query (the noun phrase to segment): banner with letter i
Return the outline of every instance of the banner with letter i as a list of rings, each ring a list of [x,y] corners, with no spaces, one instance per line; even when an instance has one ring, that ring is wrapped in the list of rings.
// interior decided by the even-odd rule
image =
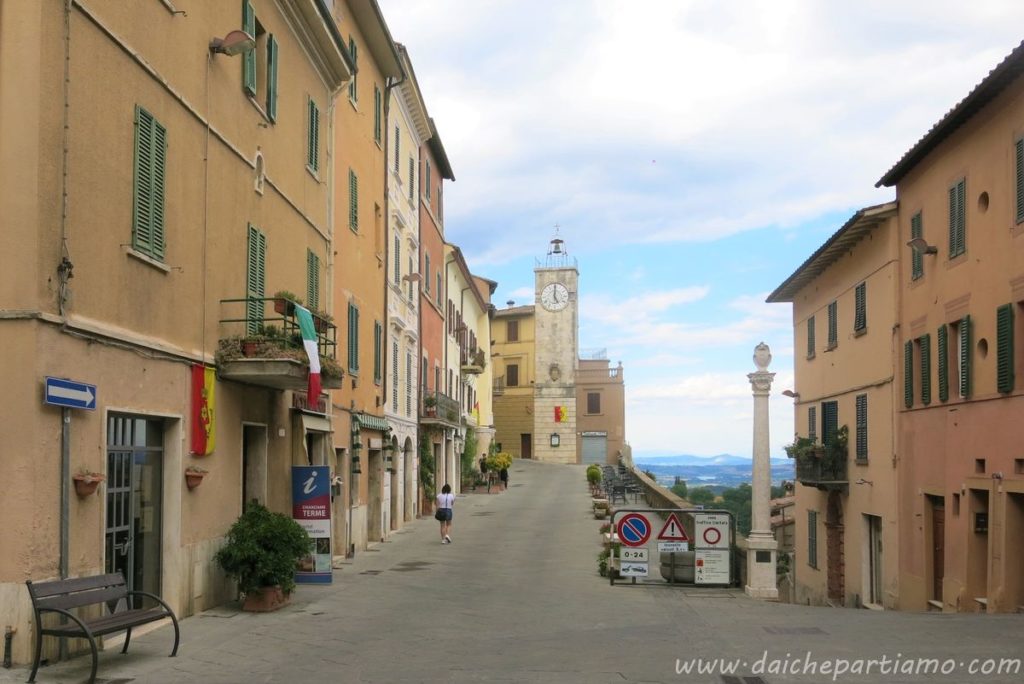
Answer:
[[[330,483],[329,467],[325,466],[292,466],[293,517],[309,535],[313,542],[313,546],[309,554],[298,560],[296,567],[295,578],[296,583],[331,583],[333,578],[332,573],[332,554],[331,543],[332,537]]]

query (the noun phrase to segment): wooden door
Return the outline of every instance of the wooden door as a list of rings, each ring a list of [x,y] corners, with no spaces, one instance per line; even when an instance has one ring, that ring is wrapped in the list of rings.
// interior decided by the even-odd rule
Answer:
[[[933,543],[933,598],[939,601],[943,601],[943,592],[942,588],[944,573],[944,507],[933,506],[933,527],[932,531]]]
[[[521,457],[525,459],[532,459],[532,434],[521,434]]]

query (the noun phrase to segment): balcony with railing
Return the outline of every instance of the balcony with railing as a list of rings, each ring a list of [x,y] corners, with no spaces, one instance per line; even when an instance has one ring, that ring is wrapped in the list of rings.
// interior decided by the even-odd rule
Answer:
[[[500,396],[504,394],[506,386],[504,376],[500,376],[493,379],[492,384],[492,396]]]
[[[309,369],[308,360],[295,310],[296,303],[284,298],[239,298],[221,300],[220,338],[216,357],[219,376],[224,379],[282,390],[302,390],[307,388]],[[322,386],[326,389],[340,388],[343,375],[341,366],[335,361],[337,348],[336,327],[325,314],[313,313],[313,319],[321,367]]]
[[[482,373],[486,365],[486,357],[483,349],[478,349],[472,352],[463,349],[460,356],[461,366],[461,372],[464,374],[472,374],[477,375]]]
[[[461,424],[460,406],[458,401],[447,396],[440,392],[421,390],[420,412],[421,422],[428,424],[436,424],[457,427]]]
[[[796,456],[796,478],[801,484],[827,491],[837,490],[846,491],[848,487],[847,453],[845,449],[817,446]]]

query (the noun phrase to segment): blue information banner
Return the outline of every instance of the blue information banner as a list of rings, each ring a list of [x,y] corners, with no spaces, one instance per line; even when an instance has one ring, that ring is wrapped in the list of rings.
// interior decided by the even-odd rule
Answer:
[[[314,546],[308,555],[299,560],[296,568],[295,579],[297,583],[331,583],[333,578],[332,569],[332,552],[331,545],[332,537],[330,483],[330,474],[328,466],[292,466],[293,517],[307,532],[313,541]]]

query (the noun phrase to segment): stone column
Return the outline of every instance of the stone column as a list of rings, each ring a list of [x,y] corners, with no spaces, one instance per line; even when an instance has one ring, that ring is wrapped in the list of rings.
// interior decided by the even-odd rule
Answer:
[[[751,597],[765,599],[777,599],[776,566],[777,543],[771,531],[770,518],[770,490],[769,409],[768,398],[775,373],[768,372],[767,368],[771,361],[770,348],[762,342],[755,348],[754,359],[757,371],[747,375],[751,384],[754,401],[753,439],[752,526],[751,531],[747,539],[747,584],[744,591]]]

